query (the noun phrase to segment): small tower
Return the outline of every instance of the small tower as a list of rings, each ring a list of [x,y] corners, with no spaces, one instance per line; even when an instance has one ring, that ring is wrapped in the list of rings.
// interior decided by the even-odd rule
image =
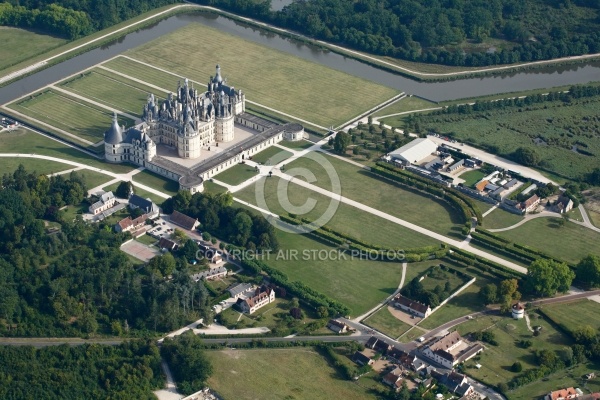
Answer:
[[[520,319],[524,318],[525,310],[525,308],[523,304],[519,302],[516,302],[512,307],[512,317],[515,319]]]

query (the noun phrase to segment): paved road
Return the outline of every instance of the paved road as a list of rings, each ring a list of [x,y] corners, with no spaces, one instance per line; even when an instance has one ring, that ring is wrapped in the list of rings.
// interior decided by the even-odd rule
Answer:
[[[590,219],[586,209],[585,208],[581,203],[578,208],[579,209],[583,219],[583,225],[597,232],[600,232],[600,228],[595,226]]]

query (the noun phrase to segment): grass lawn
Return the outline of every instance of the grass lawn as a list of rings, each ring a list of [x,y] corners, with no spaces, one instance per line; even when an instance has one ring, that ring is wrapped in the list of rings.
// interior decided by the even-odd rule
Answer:
[[[411,280],[422,275],[426,271],[432,267],[440,264],[440,260],[429,260],[425,261],[410,263],[407,264],[407,268],[405,278],[404,286],[408,285]]]
[[[135,184],[139,183],[143,184],[172,196],[176,194],[178,190],[179,186],[178,182],[171,180],[154,173],[147,170],[144,170],[132,176],[133,185],[136,192]]]
[[[238,185],[247,180],[258,174],[255,168],[245,164],[238,164],[214,176],[214,179],[221,181],[225,183],[233,186]]]
[[[397,338],[409,330],[411,326],[404,322],[403,322],[390,313],[387,306],[385,306],[367,319],[363,321],[363,323],[387,335],[392,338]]]
[[[464,185],[470,187],[472,187],[484,177],[486,175],[481,170],[475,169],[473,170],[469,170],[465,172],[459,176],[460,178],[465,180]]]
[[[207,193],[217,194],[226,192],[227,190],[226,188],[211,181],[205,181],[204,183],[203,181],[204,192]]]
[[[71,205],[67,206],[62,210],[64,214],[64,220],[67,221],[73,221],[76,217],[77,215],[81,215],[84,213],[88,212],[89,206],[86,204],[82,204],[80,205]]]
[[[32,98],[28,98],[12,103],[8,107],[29,117],[43,122],[94,143],[103,140],[103,134],[110,126],[112,118],[111,112],[94,105],[58,92],[48,90],[36,95]],[[120,116],[118,121],[122,125],[131,126],[135,122],[128,118]]]
[[[144,198],[144,199],[148,198],[156,204],[160,206],[166,199],[144,190],[136,187],[134,190],[136,194]],[[120,182],[118,182],[111,185],[101,188],[105,191],[111,191],[116,192],[116,190]]]
[[[266,165],[272,165],[277,164],[282,161],[292,156],[293,154],[280,148],[275,146],[272,146],[268,148],[253,156],[252,155],[252,160],[258,163]]]
[[[581,379],[586,374],[593,371],[597,372],[600,368],[598,363],[589,363],[579,364],[573,367],[559,371],[548,376],[547,379],[542,379],[512,391],[508,391],[508,398],[517,400],[537,400],[542,398],[551,391],[557,390],[569,387],[579,387],[585,393],[591,393],[600,391],[600,376],[590,380]]]
[[[274,253],[265,263],[287,274],[291,281],[301,281],[310,287],[331,297],[350,307],[353,316],[362,314],[395,291],[401,279],[401,263],[379,262],[339,256],[338,249],[303,235],[292,234],[277,230],[277,236],[283,259],[277,260]]]
[[[498,207],[493,211],[484,217],[484,223],[483,227],[486,229],[496,229],[509,227],[514,225],[523,220],[523,216],[511,213],[505,210]]]
[[[502,232],[498,232],[498,234],[514,242],[532,247],[532,248],[542,250],[550,255],[572,263],[576,263],[581,259],[589,254],[600,255],[600,234],[582,226],[571,223],[567,223],[562,227],[557,223],[561,218],[536,218],[514,229]]]
[[[59,46],[67,42],[67,40],[43,34],[37,33],[27,30],[3,26],[0,29],[0,42],[3,44],[0,47],[0,70],[15,64]]]
[[[428,329],[433,329],[445,323],[465,315],[483,310],[484,306],[478,296],[479,290],[484,286],[490,283],[498,283],[498,279],[490,275],[487,275],[474,268],[466,268],[465,272],[476,277],[476,281],[447,303],[434,313],[420,323],[419,326]],[[460,267],[454,267],[460,270],[464,270]],[[443,262],[447,263],[445,259]]]
[[[541,307],[546,314],[565,325],[567,328],[571,327],[576,329],[587,325],[591,326],[596,330],[600,329],[600,304],[591,300],[586,299],[567,303],[545,305]]]
[[[435,107],[439,107],[436,103],[413,96],[407,96],[400,100],[395,102],[388,106],[379,110],[372,115],[375,117],[379,117],[399,113],[423,109],[431,108]]]
[[[129,56],[199,82],[204,83],[215,73],[214,64],[206,59],[214,59],[214,55],[218,53],[218,61],[222,68],[222,75],[232,84],[246,92],[247,99],[323,126],[338,125],[358,115],[362,112],[394,96],[398,91],[290,55],[196,23],[191,23],[186,26],[127,52]],[[169,87],[175,87],[176,80],[174,79]],[[290,95],[290,89],[294,89],[294,96]]]
[[[141,116],[142,112],[142,107],[146,104],[147,98],[149,93],[154,93],[157,100],[166,97],[166,93],[156,93],[156,90],[139,83],[98,68],[91,71],[61,83],[61,87],[79,95],[101,103],[126,113]]]
[[[450,283],[450,292],[453,292],[466,283],[470,278],[463,278],[458,276],[451,270],[449,271],[439,270],[434,273],[432,272],[427,275],[421,282],[423,289],[428,291],[432,291],[436,288],[434,287],[441,286],[443,289],[447,281]]]
[[[24,129],[20,129],[7,133],[3,132],[0,136],[0,153],[18,153],[37,154],[50,156],[85,164],[90,167],[94,167],[110,171],[116,173],[126,173],[134,169],[128,165],[109,164],[88,155],[76,149],[64,145],[56,141]],[[65,165],[65,169],[74,168],[74,166]]]
[[[282,141],[278,143],[278,144],[291,149],[298,150],[302,150],[308,148],[314,144],[314,143],[304,140],[300,140],[302,141]]]
[[[17,169],[21,163],[28,172],[35,172],[38,174],[50,174],[55,173],[73,168],[73,167],[65,164],[41,159],[10,157],[12,158],[2,157],[0,160],[0,166],[3,174],[6,173],[11,173]]]
[[[415,326],[399,338],[398,337],[398,341],[401,343],[408,343],[413,341],[417,339],[427,332],[419,328],[419,326]]]
[[[539,367],[535,359],[534,351],[545,349],[556,351],[560,354],[564,349],[572,344],[569,338],[557,330],[541,318],[536,318],[537,314],[532,314],[531,326],[542,326],[541,334],[535,338],[527,328],[525,320],[515,320],[508,316],[482,316],[471,321],[467,321],[457,327],[460,335],[466,335],[471,332],[486,330],[493,332],[499,344],[498,346],[486,345],[486,348],[480,356],[466,362],[466,373],[486,384],[496,385],[501,382],[508,382],[518,374],[510,371],[510,366],[516,361],[520,361],[523,366],[523,371]],[[529,348],[525,349],[515,343],[520,340],[531,340],[534,344]],[[473,368],[476,363],[483,365],[480,369]]]
[[[285,168],[302,167],[313,172],[318,179],[313,184],[331,191],[330,178],[325,168],[337,175],[341,185],[341,194],[346,197],[436,232],[447,236],[456,237],[460,236],[461,218],[454,209],[445,203],[407,189],[402,188],[386,180],[380,179],[362,168],[328,155],[323,155],[333,168],[332,172],[329,167],[323,167],[311,159],[303,157],[292,162]]]
[[[207,355],[211,362],[214,372],[207,382],[209,386],[226,399],[272,399],[276,400],[308,398],[313,399],[372,399],[376,398],[364,388],[350,381],[342,380],[324,358],[310,348],[285,349],[235,350],[208,351]],[[256,373],[259,371],[270,371],[267,373]]]
[[[112,177],[98,172],[87,170],[80,170],[75,172],[84,178],[88,189],[91,189],[99,186],[106,182],[107,182],[113,179]],[[70,176],[67,173],[66,177]]]
[[[135,239],[135,240],[146,245],[153,245],[157,243],[158,241],[158,240],[148,235],[143,235]]]
[[[331,219],[325,223],[328,227],[372,243],[395,248],[403,248],[418,247],[437,243],[435,240],[394,223],[346,204],[339,203]],[[264,182],[264,199],[270,211],[280,215],[287,215],[288,212],[292,212],[314,221],[326,214],[328,208],[332,200],[328,197],[292,183],[278,191],[278,186],[286,182],[277,177],[263,178],[256,183],[237,192],[233,196],[256,206],[257,189]],[[284,199],[289,199],[292,204],[297,207],[313,199],[316,203],[315,207],[303,214],[282,205]],[[259,197],[263,197],[263,194],[259,193]]]

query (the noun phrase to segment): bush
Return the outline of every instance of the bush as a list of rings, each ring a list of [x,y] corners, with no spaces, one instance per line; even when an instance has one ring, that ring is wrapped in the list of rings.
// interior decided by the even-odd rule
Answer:
[[[517,373],[521,372],[522,370],[522,364],[518,361],[516,361],[511,367],[511,371]]]

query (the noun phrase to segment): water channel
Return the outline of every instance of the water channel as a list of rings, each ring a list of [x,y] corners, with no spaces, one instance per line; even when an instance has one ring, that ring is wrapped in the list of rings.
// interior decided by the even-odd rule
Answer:
[[[290,54],[314,62],[412,94],[436,101],[452,100],[471,97],[575,84],[581,84],[600,80],[600,62],[592,62],[584,64],[556,67],[513,73],[490,77],[473,78],[444,82],[420,82],[388,72],[347,57],[309,45],[251,26],[210,13],[190,13],[172,16],[147,27],[131,33],[109,44],[82,54],[56,65],[33,74],[0,89],[0,104],[4,104],[33,91],[109,59],[129,49],[133,48],[192,23],[199,23]]]

